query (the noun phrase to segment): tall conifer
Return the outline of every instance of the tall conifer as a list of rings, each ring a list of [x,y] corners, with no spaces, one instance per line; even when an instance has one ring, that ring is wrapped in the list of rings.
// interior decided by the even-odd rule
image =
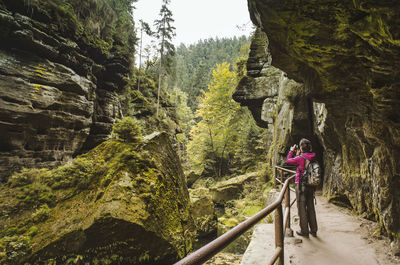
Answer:
[[[175,21],[172,16],[172,12],[168,8],[168,4],[169,6],[171,0],[163,0],[159,15],[159,19],[155,20],[154,24],[156,28],[155,35],[159,41],[159,51],[160,55],[159,64],[159,78],[157,98],[157,116],[158,116],[160,92],[162,77],[165,69],[169,71],[172,64],[173,57],[175,54],[175,48],[172,42],[172,38],[176,36],[175,30],[177,29],[171,24]]]

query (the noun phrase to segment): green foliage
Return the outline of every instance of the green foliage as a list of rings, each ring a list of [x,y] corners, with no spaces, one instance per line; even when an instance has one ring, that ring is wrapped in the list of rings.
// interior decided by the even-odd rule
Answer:
[[[261,168],[265,165],[265,149],[264,138],[267,134],[266,130],[257,126],[255,121],[250,112],[246,109],[241,109],[241,113],[238,114],[239,118],[238,122],[239,124],[240,132],[237,138],[234,153],[234,157],[240,158],[240,163],[238,160],[237,162],[243,171],[265,171]]]
[[[217,66],[213,73],[213,79],[208,88],[210,91],[203,92],[203,96],[200,100],[199,110],[196,113],[196,117],[201,118],[201,121],[191,129],[192,141],[189,142],[188,151],[191,154],[190,161],[196,171],[200,174],[206,169],[208,170],[213,169],[216,177],[222,176],[222,169],[224,161],[233,150],[234,142],[236,140],[238,131],[236,115],[240,109],[240,105],[232,100],[232,93],[237,84],[237,75],[229,70],[229,64],[224,63]]]
[[[263,129],[257,126],[248,109],[240,107],[238,103],[234,102],[232,98],[232,94],[242,76],[246,74],[246,69],[245,64],[249,50],[249,45],[245,45],[241,50],[240,55],[235,61],[234,71],[230,70],[229,64],[225,63],[217,66],[213,73],[213,79],[209,85],[207,93],[202,91],[203,95],[199,100],[199,108],[196,113],[196,117],[201,120],[191,129],[191,140],[188,145],[189,160],[196,174],[211,175],[219,177],[229,172],[230,168],[236,168],[237,171],[242,171],[258,170],[259,164],[265,160],[263,137],[266,133]]]
[[[175,48],[172,42],[172,40],[176,35],[175,31],[176,29],[172,24],[174,21],[172,13],[168,7],[170,0],[163,0],[162,3],[163,3],[159,13],[159,19],[155,20],[154,24],[156,28],[155,35],[159,42],[159,50],[161,63],[163,68],[167,70],[171,70],[172,63],[172,59],[175,54]],[[163,69],[159,69],[160,72]]]
[[[157,83],[154,81],[158,78],[143,69],[136,69],[134,73],[135,80],[133,78],[120,96],[123,115],[131,117],[136,121],[144,134],[151,134],[155,130],[168,132],[171,135],[175,135],[175,131],[180,131],[176,115],[176,111],[173,105],[173,103],[167,90],[164,86],[161,86],[160,95],[160,100],[159,117],[156,116],[157,108]],[[141,90],[137,90],[139,86]],[[137,85],[140,81],[140,86]]]
[[[116,120],[118,121],[114,124],[112,133],[115,138],[121,141],[126,142],[131,142],[136,143],[140,141],[142,137],[142,129],[139,125],[138,122],[131,117],[126,117],[121,120]]]
[[[188,107],[187,103],[188,101],[188,97],[186,93],[182,91],[177,87],[175,87],[170,95],[170,101],[174,104],[178,121],[181,129],[181,133],[177,134],[178,153],[182,161],[186,162],[187,158],[187,153],[186,149],[189,137],[190,130],[194,123],[194,116],[192,110]]]
[[[197,97],[201,96],[201,92],[206,90],[213,77],[212,72],[216,64],[220,64],[225,61],[232,66],[240,51],[242,46],[249,42],[248,38],[244,36],[237,38],[229,38],[200,40],[198,43],[192,45],[186,46],[182,44],[177,48],[176,57],[176,65],[177,85],[181,90],[189,95],[188,104],[193,110],[197,108]]]
[[[170,95],[170,100],[174,105],[176,109],[176,111],[177,117],[180,122],[183,132],[188,133],[190,129],[194,122],[193,120],[194,116],[192,111],[188,106],[187,104],[188,100],[188,95],[177,87],[175,87]]]

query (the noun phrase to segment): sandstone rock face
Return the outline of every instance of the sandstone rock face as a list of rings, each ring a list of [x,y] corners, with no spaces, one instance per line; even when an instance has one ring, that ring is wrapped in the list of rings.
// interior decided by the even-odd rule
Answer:
[[[258,0],[248,0],[250,15],[253,22],[267,34],[268,49],[271,55],[266,55],[263,61],[270,61],[272,65],[284,71],[288,77],[301,84],[302,88],[297,90],[298,86],[287,90],[288,95],[296,95],[287,98],[293,109],[293,116],[301,113],[294,109],[300,105],[306,106],[305,112],[287,124],[304,136],[314,137],[313,142],[319,142],[323,148],[324,178],[324,192],[328,197],[348,203],[354,210],[380,222],[382,229],[393,239],[400,236],[400,193],[397,192],[400,188],[400,114],[396,107],[400,104],[399,84],[400,58],[399,29],[399,7],[393,0],[380,3],[369,1],[353,1],[335,2],[305,1],[300,4],[296,1]],[[293,132],[285,126],[276,122],[286,105],[278,103],[274,128],[286,127],[290,139]],[[312,121],[306,128],[302,128],[303,122],[297,124],[296,119]],[[270,95],[276,88],[265,87],[265,95]],[[279,130],[274,132],[274,137],[281,137]],[[274,142],[279,149],[281,142]],[[254,105],[238,99],[245,104]],[[255,62],[249,61],[250,66]]]
[[[285,160],[289,146],[299,142],[301,138],[306,137],[313,142],[314,150],[319,155],[318,158],[322,162],[322,151],[317,138],[313,132],[312,120],[310,121],[310,114],[313,110],[312,102],[306,91],[304,85],[288,78],[285,73],[271,65],[270,55],[268,49],[268,39],[265,33],[258,29],[255,34],[251,46],[251,50],[247,67],[248,75],[241,80],[233,95],[234,99],[244,105],[249,106],[255,120],[259,120],[258,125],[268,129],[269,134],[266,144],[268,151],[268,158],[272,165],[280,165],[285,164]],[[264,61],[260,58],[268,58]],[[271,175],[273,170],[269,168]]]
[[[62,36],[58,26],[51,21],[47,24],[19,13],[29,10],[29,5],[19,10],[17,6],[22,1],[9,1],[0,6],[0,132],[0,181],[4,182],[11,173],[23,167],[54,167],[76,155],[97,145],[108,137],[115,119],[121,115],[118,98],[115,92],[122,88],[125,83],[123,76],[128,72],[129,62],[116,56],[107,56],[100,51],[77,42],[70,37]]]
[[[194,231],[194,226],[189,207],[189,196],[179,160],[166,134],[158,134],[139,144],[120,142],[116,140],[106,141],[86,154],[79,157],[70,164],[51,170],[32,170],[13,175],[7,184],[0,188],[1,207],[0,220],[0,264],[47,264],[51,262],[64,264],[74,261],[78,264],[171,264],[184,256],[190,250]]]

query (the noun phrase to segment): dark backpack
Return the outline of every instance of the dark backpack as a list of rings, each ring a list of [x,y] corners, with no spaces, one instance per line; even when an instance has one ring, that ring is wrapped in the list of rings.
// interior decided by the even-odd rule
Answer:
[[[306,158],[302,155],[300,155],[304,160],[305,158],[305,165],[303,174],[301,180],[301,182],[307,186],[314,187],[316,187],[320,185],[321,179],[320,167],[317,161],[311,161]]]

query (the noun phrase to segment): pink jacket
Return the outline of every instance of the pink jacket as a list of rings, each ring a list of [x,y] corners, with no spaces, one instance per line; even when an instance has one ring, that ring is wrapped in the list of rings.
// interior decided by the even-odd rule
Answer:
[[[293,158],[294,152],[290,150],[286,160],[286,163],[290,165],[296,165],[297,167],[295,181],[296,184],[298,184],[300,180],[300,175],[299,168],[301,171],[301,175],[303,174],[306,160],[300,156],[297,156]],[[314,153],[301,153],[304,157],[311,161],[312,160],[314,159],[316,154]]]

